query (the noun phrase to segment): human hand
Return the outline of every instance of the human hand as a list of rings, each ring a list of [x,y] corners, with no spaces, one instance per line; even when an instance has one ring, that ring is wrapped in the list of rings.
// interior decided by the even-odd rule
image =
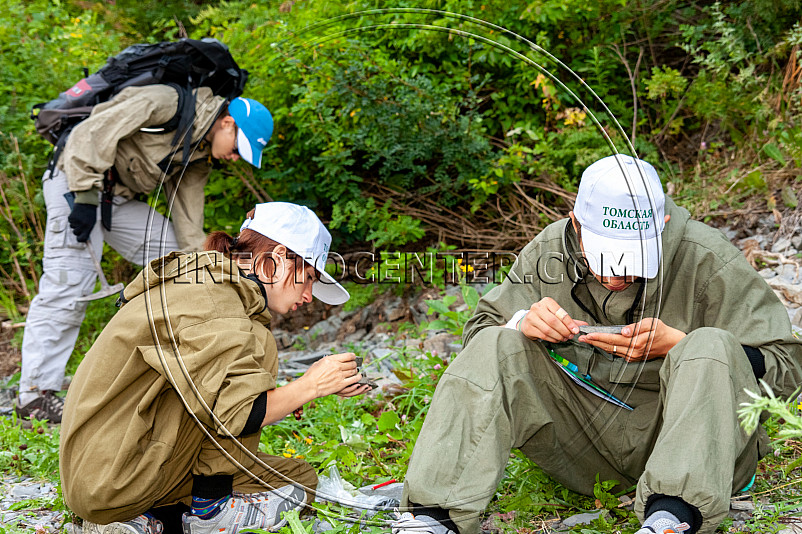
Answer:
[[[97,206],[91,204],[75,203],[69,216],[68,221],[78,242],[86,242],[89,238],[91,232],[96,222],[97,216]]]
[[[328,355],[311,365],[302,378],[308,382],[308,386],[312,388],[315,398],[321,397],[336,393],[342,396],[353,396],[364,392],[367,387],[358,385],[361,375],[357,371],[356,357],[354,353],[341,353],[343,354]]]
[[[687,335],[683,332],[667,325],[661,319],[651,318],[646,318],[638,322],[625,326],[620,334],[591,333],[579,337],[578,341],[588,343],[609,353],[620,356],[629,362],[645,361],[665,356],[676,344]]]
[[[579,326],[588,323],[572,319],[564,309],[553,299],[549,297],[545,297],[538,302],[533,304],[527,313],[518,324],[518,329],[527,337],[534,340],[540,340],[557,343],[566,341],[579,333]]]
[[[336,393],[339,397],[351,397],[359,395],[366,393],[372,389],[371,385],[365,384],[361,384],[357,382]],[[362,377],[361,373],[359,376]]]

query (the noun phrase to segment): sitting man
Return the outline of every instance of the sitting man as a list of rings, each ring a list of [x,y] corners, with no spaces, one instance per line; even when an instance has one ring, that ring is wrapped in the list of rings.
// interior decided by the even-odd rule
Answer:
[[[644,161],[621,155],[600,159],[584,171],[571,217],[550,225],[523,249],[505,282],[485,295],[464,330],[464,347],[440,381],[414,451],[405,482],[404,504],[412,508],[394,526],[394,532],[479,533],[479,517],[493,496],[513,447],[518,448],[561,484],[577,492],[592,495],[596,480],[617,480],[616,492],[637,485],[635,512],[644,524],[638,534],[679,532],[711,534],[728,512],[730,496],[753,482],[758,459],[767,451],[767,436],[762,427],[750,435],[742,429],[735,411],[749,398],[744,390],[759,391],[757,379],[763,379],[777,395],[790,396],[802,379],[802,343],[794,338],[785,308],[764,281],[720,232],[696,221],[664,195],[655,169]],[[625,325],[620,333],[583,333],[580,328],[587,325]]]

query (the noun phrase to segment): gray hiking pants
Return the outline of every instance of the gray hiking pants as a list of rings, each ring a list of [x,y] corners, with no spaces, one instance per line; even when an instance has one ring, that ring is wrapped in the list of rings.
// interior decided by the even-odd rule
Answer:
[[[634,408],[631,412],[604,401],[575,385],[549,357],[542,343],[529,340],[517,331],[497,326],[480,330],[453,361],[439,383],[413,453],[405,481],[404,502],[446,508],[462,534],[479,532],[479,516],[493,497],[513,447],[518,448],[561,484],[575,491],[592,495],[597,473],[600,480],[618,480],[617,491],[638,484],[635,511],[642,520],[646,500],[653,494],[678,496],[699,509],[705,522],[700,533],[712,533],[728,511],[730,495],[749,484],[758,460],[758,432],[747,436],[740,426],[735,409],[748,398],[743,389],[759,390],[745,353],[732,334],[719,329],[703,328],[690,333],[663,358],[639,364],[591,351],[571,353],[582,373],[590,372],[594,381]]]
[[[43,190],[47,214],[42,275],[38,293],[31,303],[23,336],[20,392],[61,389],[66,365],[74,347],[87,306],[87,302],[76,302],[76,298],[93,293],[98,275],[85,244],[77,242],[67,220],[70,210],[64,195],[69,191],[65,174],[57,169],[52,176],[46,173],[43,179]],[[106,231],[98,220],[91,233],[90,240],[98,259],[100,259],[104,241],[129,261],[140,265],[178,248],[178,244],[171,222],[142,202],[115,197],[112,213],[112,231]],[[108,297],[106,302],[113,307],[113,297]]]

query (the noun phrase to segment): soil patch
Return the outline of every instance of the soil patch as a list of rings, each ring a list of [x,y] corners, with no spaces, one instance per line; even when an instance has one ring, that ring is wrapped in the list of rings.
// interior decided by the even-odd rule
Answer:
[[[20,350],[13,346],[12,342],[16,331],[10,328],[0,328],[0,377],[6,377],[14,374],[20,370],[21,354]]]

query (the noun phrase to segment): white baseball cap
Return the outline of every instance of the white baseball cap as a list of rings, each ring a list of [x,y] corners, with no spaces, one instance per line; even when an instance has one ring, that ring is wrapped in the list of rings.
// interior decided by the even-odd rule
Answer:
[[[283,245],[316,268],[319,277],[312,285],[312,295],[325,303],[333,305],[344,304],[350,297],[349,293],[325,271],[326,263],[332,239],[330,233],[315,214],[306,207],[294,204],[281,202],[270,202],[256,205],[253,218],[247,218],[243,223],[240,230],[250,229]]]
[[[573,212],[581,227],[581,240],[590,269],[596,274],[602,276],[637,276],[649,279],[656,277],[661,263],[662,249],[661,235],[665,225],[664,216],[665,198],[660,180],[654,167],[647,162],[625,155],[616,155],[606,157],[590,165],[582,175]]]

